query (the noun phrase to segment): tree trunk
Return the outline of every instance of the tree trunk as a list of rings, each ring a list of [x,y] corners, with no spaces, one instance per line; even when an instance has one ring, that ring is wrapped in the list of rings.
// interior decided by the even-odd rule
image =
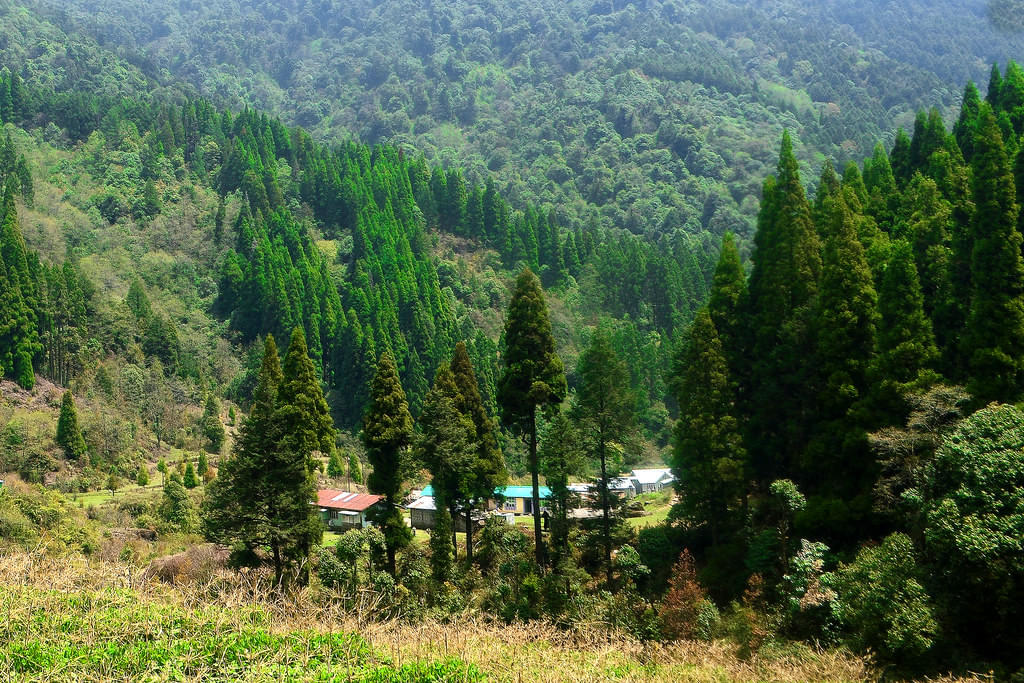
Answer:
[[[610,494],[609,483],[606,466],[606,448],[603,436],[599,439],[599,450],[601,469],[601,476],[603,484],[602,491],[603,531],[605,550],[605,556],[607,585],[610,590],[613,582],[612,569],[612,543],[610,527],[610,503],[609,498]]]
[[[472,537],[472,506],[467,504],[466,513],[466,550],[467,562],[470,566],[473,560]]]
[[[458,556],[458,550],[456,526],[456,522],[458,515],[457,507],[454,503],[449,506],[449,511],[452,522],[451,532],[452,536],[453,562],[457,562]]]
[[[529,421],[530,442],[529,463],[532,480],[532,498],[535,536],[536,560],[539,570],[543,574],[545,563],[545,552],[542,531],[542,524],[540,510],[539,481],[539,467],[537,453],[536,424],[536,407],[531,410]]]
[[[283,574],[283,562],[281,556],[279,544],[275,541],[272,544],[273,556],[275,575],[275,586],[279,588],[282,584]]]

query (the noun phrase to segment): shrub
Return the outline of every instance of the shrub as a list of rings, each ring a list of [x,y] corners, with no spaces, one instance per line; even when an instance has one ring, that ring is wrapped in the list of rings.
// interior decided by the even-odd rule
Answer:
[[[669,640],[692,639],[696,637],[710,638],[710,631],[707,624],[701,625],[701,619],[707,620],[714,606],[707,598],[705,591],[698,582],[694,560],[689,550],[685,549],[674,566],[669,583],[669,589],[663,600],[659,614],[663,636]]]
[[[913,546],[907,535],[896,533],[886,538],[880,546],[861,549],[852,564],[842,566],[835,574],[823,576],[823,581],[834,588],[839,598],[835,604],[837,616],[848,631],[851,646],[858,650],[874,650],[886,661],[906,663],[928,651],[938,630],[928,595],[919,581]]]

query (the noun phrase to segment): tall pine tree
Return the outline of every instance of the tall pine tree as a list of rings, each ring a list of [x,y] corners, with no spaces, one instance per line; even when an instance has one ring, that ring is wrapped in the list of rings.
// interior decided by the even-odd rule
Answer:
[[[973,292],[966,334],[963,341],[970,372],[969,391],[982,403],[993,401],[1012,402],[1020,396],[1024,355],[1024,265],[1021,258],[1022,235],[1017,228],[1018,212],[1014,179],[992,108],[984,102],[981,106],[975,138],[975,153],[972,163],[975,212],[972,224],[973,246],[971,273]]]
[[[539,567],[545,566],[539,492],[539,464],[537,454],[537,410],[542,409],[553,412],[565,397],[567,389],[562,362],[556,353],[546,304],[539,280],[528,268],[518,276],[509,307],[505,327],[504,369],[498,385],[498,401],[501,408],[503,422],[518,431],[527,441],[529,449],[529,466],[533,489],[532,506],[536,544],[536,559]]]
[[[388,350],[381,354],[370,388],[370,403],[364,416],[362,438],[372,470],[368,479],[368,487],[371,492],[384,496],[383,510],[377,520],[384,532],[389,573],[394,577],[396,570],[395,553],[409,544],[412,537],[399,508],[405,469],[406,450],[412,440],[413,424],[404,390],[401,385],[393,356]]]

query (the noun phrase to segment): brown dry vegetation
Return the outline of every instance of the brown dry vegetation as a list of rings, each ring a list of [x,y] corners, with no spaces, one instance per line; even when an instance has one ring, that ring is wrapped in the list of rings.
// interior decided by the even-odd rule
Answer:
[[[362,615],[340,611],[335,603],[309,588],[284,596],[271,594],[262,575],[223,572],[171,586],[148,577],[141,568],[120,562],[96,562],[77,557],[54,558],[43,554],[18,552],[0,557],[0,623],[14,624],[65,608],[69,594],[82,597],[80,604],[93,606],[97,613],[86,617],[94,621],[109,613],[101,600],[117,595],[164,614],[168,609],[186,619],[196,614],[213,623],[217,632],[251,630],[255,613],[263,616],[258,621],[274,634],[358,632],[379,654],[399,666],[410,662],[437,661],[454,657],[478,668],[489,680],[502,681],[698,681],[857,681],[877,678],[866,662],[841,651],[821,651],[800,647],[741,660],[730,643],[684,642],[666,645],[640,643],[596,629],[588,633],[560,630],[548,624],[499,625],[479,617],[466,617],[452,623],[375,622]],[[112,637],[110,623],[92,632],[68,634],[86,645],[93,639]],[[147,628],[142,623],[115,624],[113,633],[128,638],[134,630]],[[3,648],[0,644],[0,679],[12,672],[4,669]]]

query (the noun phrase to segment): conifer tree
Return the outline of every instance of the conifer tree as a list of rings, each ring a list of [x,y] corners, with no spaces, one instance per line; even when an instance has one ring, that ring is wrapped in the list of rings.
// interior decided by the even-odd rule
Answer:
[[[802,474],[814,477],[808,464],[821,469],[815,474],[828,475],[838,481],[850,483],[852,474],[863,474],[866,462],[857,462],[864,454],[856,421],[849,413],[852,407],[866,396],[868,385],[868,370],[875,344],[877,308],[877,295],[862,245],[855,231],[854,217],[840,194],[832,200],[831,227],[825,245],[819,299],[814,319],[815,353],[815,369],[819,379],[815,415],[817,422],[813,442],[806,457]],[[839,462],[828,462],[839,457]]]
[[[616,463],[609,451],[612,444],[622,444],[632,437],[635,429],[635,400],[630,389],[629,375],[625,364],[614,351],[608,331],[599,325],[578,361],[579,389],[572,409],[590,456],[599,462],[599,476],[597,487],[602,515],[604,554],[607,585],[612,587],[612,552],[610,479],[619,473],[609,468]]]
[[[337,450],[333,450],[330,454],[327,467],[327,473],[329,477],[336,479],[344,476],[345,472],[340,456]]]
[[[585,456],[581,444],[581,438],[573,423],[566,414],[560,412],[547,424],[539,451],[540,468],[551,491],[551,497],[548,503],[551,520],[550,543],[550,560],[553,572],[565,575],[569,564],[572,560],[572,550],[570,544],[570,526],[568,513],[578,503],[578,497],[568,488],[570,476],[583,470]]]
[[[953,134],[964,158],[969,162],[973,156],[973,143],[975,126],[980,109],[981,100],[979,91],[973,81],[968,81],[963,94],[960,114],[957,122],[953,128]]]
[[[910,180],[914,171],[911,159],[911,139],[901,127],[897,132],[893,148],[890,154],[890,164],[895,179],[900,187]]]
[[[470,419],[473,425],[471,442],[475,446],[467,484],[467,499],[464,511],[466,518],[466,540],[467,560],[472,562],[472,510],[478,502],[490,499],[496,488],[505,484],[508,478],[504,457],[498,444],[496,425],[484,406],[475,372],[464,342],[460,341],[456,344],[450,367],[458,392],[455,406],[462,415]]]
[[[879,293],[878,355],[874,363],[874,374],[883,402],[882,408],[887,411],[886,420],[889,424],[903,424],[907,415],[903,395],[908,390],[927,388],[927,384],[936,380],[937,376],[928,369],[937,359],[938,353],[934,343],[931,323],[924,311],[924,301],[915,266],[913,251],[907,242],[898,239],[893,245]]]
[[[268,334],[249,417],[244,420],[230,455],[220,468],[219,476],[211,483],[204,506],[205,533],[210,540],[236,546],[233,557],[237,564],[255,564],[261,562],[259,551],[269,551],[277,585],[283,584],[286,571],[295,567],[323,534],[314,506],[309,503],[315,497],[310,454],[302,450],[315,442],[320,422],[314,419],[308,422],[295,414],[304,406],[315,405],[315,391],[305,388],[312,365],[305,353],[305,345],[293,337],[289,366],[293,374],[286,384],[273,337]],[[282,400],[287,395],[293,404]]]
[[[209,462],[206,454],[204,451],[200,451],[197,462],[197,476],[203,480],[207,479],[210,472]]]
[[[57,425],[56,436],[56,442],[64,451],[66,457],[77,460],[85,455],[87,448],[79,427],[76,407],[71,393],[68,389],[63,394],[60,413]]]
[[[183,479],[183,485],[188,489],[195,489],[198,485],[198,481],[195,469],[191,461],[189,461],[186,466],[185,473]]]
[[[203,434],[207,438],[209,451],[219,453],[226,437],[226,432],[220,418],[220,409],[218,401],[213,394],[209,394],[205,402],[202,422]]]
[[[972,162],[974,203],[976,208],[972,225],[973,243],[971,274],[973,291],[964,347],[970,370],[969,391],[983,404],[991,401],[1012,402],[1020,396],[1024,352],[1024,266],[1021,259],[1022,236],[1017,227],[1018,211],[1013,177],[992,108],[985,102],[981,107],[975,139],[975,154]]]
[[[751,453],[759,477],[768,482],[796,460],[806,444],[808,426],[806,412],[797,397],[804,395],[811,370],[806,360],[812,352],[810,324],[821,271],[820,245],[800,179],[789,133],[783,135],[778,166],[778,179],[770,178],[765,182],[763,204],[759,214],[749,291],[753,343],[751,353],[750,396],[744,396],[750,408]]]
[[[679,490],[686,493],[681,498],[686,515],[697,524],[708,524],[714,545],[719,542],[721,530],[732,527],[744,492],[747,470],[746,456],[736,411],[734,386],[730,379],[725,356],[709,310],[705,308],[698,312],[676,356],[673,367],[674,388],[680,407],[680,416],[674,431],[672,466]]]
[[[436,555],[432,557],[435,577],[442,581],[450,570],[452,553],[455,548],[452,521],[461,508],[468,508],[469,492],[476,456],[475,427],[471,418],[461,413],[458,407],[461,398],[452,372],[448,364],[442,364],[437,371],[433,385],[426,395],[418,423],[421,430],[415,441],[415,458],[431,472],[436,513],[445,512],[447,529],[436,526],[432,535],[431,549]],[[434,543],[434,537],[447,532],[446,549],[439,543]]]
[[[556,352],[546,305],[539,280],[528,268],[518,276],[509,307],[505,327],[504,370],[498,385],[498,401],[501,408],[503,423],[519,431],[527,441],[529,449],[528,466],[531,474],[533,490],[532,503],[536,544],[536,561],[541,568],[545,565],[545,559],[541,520],[539,488],[539,464],[537,456],[537,409],[554,412],[566,395],[567,387],[562,363]]]
[[[349,455],[348,464],[348,475],[352,482],[356,484],[363,484],[363,475],[361,462],[355,450],[351,450]]]
[[[716,328],[729,369],[734,381],[738,379],[744,362],[743,345],[748,341],[744,339],[743,324],[744,307],[747,302],[747,283],[734,236],[731,232],[726,232],[723,236],[719,259],[713,276],[708,303],[708,311]],[[837,181],[835,189],[839,190]]]
[[[362,438],[372,470],[368,479],[369,491],[384,496],[383,511],[377,519],[384,532],[389,572],[394,576],[396,571],[395,554],[411,542],[411,535],[398,507],[400,500],[405,468],[405,452],[412,439],[413,425],[405,393],[401,385],[391,351],[385,351],[381,355],[370,389],[370,402],[363,421]]]
[[[148,470],[145,464],[140,465],[140,466],[136,476],[136,482],[138,486],[143,487],[148,486],[149,482],[149,477]]]

